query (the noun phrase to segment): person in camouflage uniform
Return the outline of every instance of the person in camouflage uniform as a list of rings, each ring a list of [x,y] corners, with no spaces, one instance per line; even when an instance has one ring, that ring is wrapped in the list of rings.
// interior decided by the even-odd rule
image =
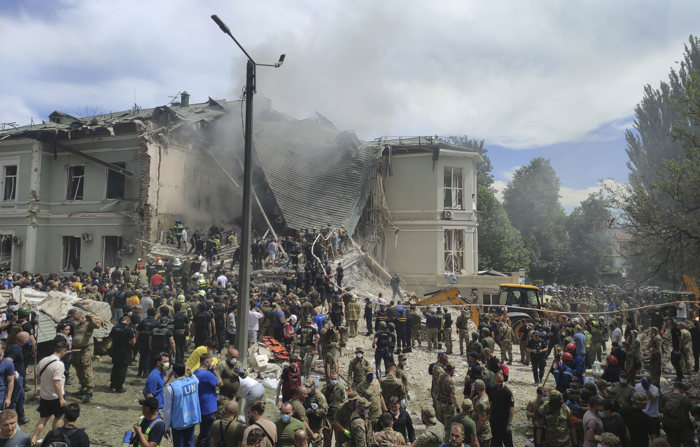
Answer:
[[[380,418],[380,422],[382,430],[374,434],[372,438],[371,446],[376,447],[385,447],[401,445],[406,445],[403,435],[393,430],[393,425],[394,419],[390,412],[384,412]]]
[[[373,434],[372,425],[368,419],[370,403],[365,399],[360,397],[356,402],[356,408],[350,417],[350,426],[349,430],[350,446],[353,447],[370,447]]]
[[[372,370],[369,361],[364,358],[364,351],[361,347],[357,347],[355,351],[356,356],[350,362],[348,369],[348,381],[351,385],[351,388],[355,389],[365,378],[367,373]]]
[[[319,447],[325,444],[322,434],[328,432],[330,427],[329,412],[329,407],[325,397],[320,391],[316,390],[316,385],[314,379],[307,379],[304,384],[308,391],[308,395],[304,403],[309,425],[312,431],[317,434],[317,439],[312,442],[312,445]]]
[[[217,413],[217,418],[222,419],[225,412],[225,407],[228,401],[235,400],[240,386],[239,375],[235,370],[243,367],[238,361],[239,351],[229,344],[226,355],[225,361],[219,361],[215,367],[216,375],[222,380],[223,384],[219,389],[219,397]]]
[[[76,370],[76,374],[79,380],[81,388],[79,394],[83,396],[83,403],[91,402],[92,397],[92,392],[94,388],[94,378],[92,368],[92,362],[94,351],[93,331],[102,326],[101,322],[91,314],[84,315],[82,311],[77,311],[72,316],[73,322],[72,359],[72,363]]]
[[[686,394],[686,387],[684,383],[678,381],[674,382],[672,392],[664,395],[661,400],[660,408],[663,414],[663,428],[667,436],[667,439],[671,447],[687,447],[694,446],[694,427],[689,415],[693,408],[693,404]]]
[[[324,370],[326,381],[327,381],[332,373],[339,373],[339,363],[340,353],[337,342],[331,342],[328,350],[325,350],[324,359]]]
[[[464,349],[469,343],[469,321],[470,319],[466,309],[462,309],[460,314],[456,320],[456,328],[458,332],[459,339],[459,343],[460,355],[464,355],[466,351],[469,352],[469,350],[465,351]]]
[[[441,423],[446,427],[449,426],[450,419],[454,416],[455,410],[458,406],[455,391],[455,386],[452,377],[453,377],[455,368],[451,363],[447,363],[444,368],[445,372],[438,379],[436,395],[437,399],[436,405],[437,409],[436,416]]]
[[[412,326],[411,331],[411,341],[412,347],[416,347],[416,341],[419,348],[421,345],[421,336],[422,316],[418,309],[411,305],[411,322]]]
[[[498,343],[500,347],[502,360],[511,366],[513,360],[512,349],[513,331],[510,325],[504,320],[499,325],[497,335]]]
[[[346,309],[346,318],[349,328],[349,334],[350,338],[356,337],[358,333],[358,324],[360,317],[362,306],[358,299],[357,295],[352,295],[349,303]]]
[[[343,385],[339,383],[339,377],[337,373],[332,373],[328,382],[326,382],[322,388],[321,392],[324,396],[328,405],[328,427],[323,429],[323,433],[324,447],[331,447],[333,435],[334,422],[335,414],[347,399],[347,393]]]
[[[576,434],[571,425],[570,419],[571,413],[568,407],[563,404],[561,392],[554,390],[550,394],[547,404],[543,405],[539,408],[535,417],[536,437],[536,445],[545,445],[548,447],[570,447],[573,440],[573,445],[578,445]]]
[[[475,332],[474,331],[471,335],[471,340],[467,345],[466,350],[467,348],[467,354],[474,352],[480,354],[483,350],[483,346],[479,340],[479,334]]]
[[[423,433],[419,435],[411,446],[412,447],[438,447],[441,445],[444,438],[444,434],[445,430],[443,424],[438,421],[435,415],[434,409],[429,407],[425,407],[421,409],[421,419],[425,425],[426,429]]]
[[[430,373],[432,376],[431,391],[431,395],[434,411],[435,409],[437,413],[436,402],[437,404],[437,385],[439,377],[444,373],[444,367],[448,362],[448,358],[443,352],[438,353],[437,363],[434,364]]]
[[[545,387],[539,386],[536,391],[537,395],[535,400],[528,402],[526,406],[526,415],[531,424],[528,428],[529,433],[531,430],[531,435],[528,433],[528,436],[534,437],[536,432],[535,424],[535,420],[536,414],[539,409],[543,404],[547,402],[549,393],[549,389]]]
[[[369,419],[372,423],[372,427],[376,426],[376,425],[383,410],[387,408],[382,396],[379,380],[374,378],[374,374],[372,372],[368,372],[364,378],[366,379],[356,386],[355,389],[362,398],[366,399],[369,403]]]
[[[479,379],[474,382],[474,387],[477,394],[472,400],[474,405],[473,416],[477,426],[477,437],[481,447],[490,447],[492,436],[490,421],[490,402],[487,394],[486,393],[486,386],[484,381]]]
[[[400,379],[396,377],[397,369],[396,365],[390,365],[387,374],[380,381],[380,385],[383,399],[386,401],[390,396],[396,396],[400,400],[404,400],[406,397],[406,391]]]
[[[495,351],[495,341],[491,334],[490,330],[487,328],[482,328],[482,335],[481,344],[482,344],[484,348],[489,348],[490,351],[493,352]]]
[[[350,391],[347,395],[347,400],[341,405],[337,409],[333,417],[333,428],[335,439],[335,445],[341,447],[348,447],[351,441],[350,436],[350,419],[356,407],[356,402],[359,398],[357,391]]]
[[[401,382],[406,393],[408,396],[408,387],[409,389],[408,380],[408,376],[406,372],[405,373],[405,368],[407,364],[407,358],[406,354],[399,354],[398,359],[398,363],[397,367],[396,376]]]

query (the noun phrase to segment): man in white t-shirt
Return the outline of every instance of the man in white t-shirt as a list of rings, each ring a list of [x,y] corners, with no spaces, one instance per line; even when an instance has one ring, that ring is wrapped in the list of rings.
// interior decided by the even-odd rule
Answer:
[[[612,322],[611,325],[613,329],[611,336],[611,340],[613,344],[614,343],[617,342],[620,347],[622,344],[622,332],[620,328],[618,326],[616,322]]]
[[[263,321],[264,316],[254,304],[250,306],[248,326],[248,337],[249,347],[253,345],[257,340],[257,334],[259,329],[260,321]]]
[[[687,311],[685,302],[681,301],[677,301],[675,304],[676,310],[676,321],[679,322],[685,322],[687,318]]]
[[[221,275],[216,278],[218,279],[216,279],[219,286],[224,289],[226,288],[228,282],[228,278],[225,273],[222,273]]]
[[[63,416],[66,404],[64,397],[65,367],[61,359],[68,352],[68,346],[66,342],[56,342],[53,354],[42,359],[38,364],[38,368],[40,383],[40,401],[38,410],[40,414],[40,418],[34,430],[31,440],[34,445],[49,419],[54,415],[53,429],[57,428]]]

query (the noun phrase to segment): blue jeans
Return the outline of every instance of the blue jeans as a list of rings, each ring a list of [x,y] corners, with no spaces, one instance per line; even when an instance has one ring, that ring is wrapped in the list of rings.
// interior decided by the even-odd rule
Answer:
[[[10,408],[15,410],[17,413],[19,423],[25,420],[24,405],[25,398],[24,385],[24,379],[22,376],[18,376],[17,380],[15,381],[11,403]]]
[[[187,428],[181,429],[172,429],[172,433],[173,447],[194,447],[194,432],[195,424]]]
[[[201,420],[199,434],[197,438],[196,445],[198,447],[209,447],[210,441],[211,431],[216,418],[216,412],[206,415],[202,415]]]

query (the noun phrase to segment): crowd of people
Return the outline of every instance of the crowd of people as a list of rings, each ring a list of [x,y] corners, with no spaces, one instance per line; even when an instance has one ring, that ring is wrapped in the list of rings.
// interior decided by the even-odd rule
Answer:
[[[29,287],[44,291],[57,290],[108,303],[112,312],[110,390],[122,394],[128,373],[144,379],[141,422],[133,427],[133,443],[155,447],[168,435],[176,447],[315,446],[371,447],[376,446],[448,447],[513,445],[513,418],[518,409],[508,382],[515,344],[519,346],[521,364],[532,366],[534,401],[527,403],[528,428],[536,446],[584,446],[695,445],[695,416],[700,422],[700,411],[684,392],[686,377],[699,371],[700,327],[683,303],[677,303],[671,320],[628,309],[639,307],[635,298],[616,297],[612,291],[578,288],[555,294],[549,306],[569,313],[543,315],[516,327],[500,309],[482,315],[477,326],[465,308],[419,306],[404,300],[397,275],[391,280],[392,298],[372,300],[343,284],[341,233],[328,229],[312,230],[294,237],[268,241],[255,267],[280,266],[285,273],[281,283],[252,284],[247,332],[250,346],[268,336],[278,341],[289,354],[275,392],[280,417],[268,421],[264,387],[239,361],[236,347],[238,300],[236,275],[216,253],[193,243],[194,255],[138,263],[132,268],[106,269],[99,262],[90,270],[64,275],[5,274],[2,288]],[[76,394],[86,406],[93,398],[94,331],[106,322],[76,307],[59,323],[51,354],[41,359],[37,369],[40,383],[39,420],[30,436],[16,426],[30,423],[24,412],[24,384],[27,360],[36,355],[35,312],[11,300],[0,324],[4,355],[0,365],[0,399],[6,409],[0,416],[0,442],[12,438],[20,445],[34,445],[53,416],[52,430],[44,442],[64,433],[73,446],[87,447],[89,440],[84,431],[74,430],[81,406],[66,402],[64,391],[72,366],[81,388]],[[438,354],[428,368],[431,402],[411,401],[411,391],[423,385],[406,371],[414,351],[424,349]],[[667,344],[677,380],[662,394],[662,365]],[[408,409],[419,415],[424,429],[418,433]],[[213,227],[206,239],[221,237],[221,229]],[[188,238],[173,238],[186,253]],[[352,357],[345,372],[341,366],[348,354]]]

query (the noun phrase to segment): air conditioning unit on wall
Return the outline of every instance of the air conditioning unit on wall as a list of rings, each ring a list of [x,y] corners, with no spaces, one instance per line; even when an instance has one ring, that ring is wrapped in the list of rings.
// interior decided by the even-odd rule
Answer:
[[[451,210],[444,210],[442,213],[442,218],[445,219],[449,220],[453,218],[453,211]]]
[[[92,234],[88,233],[82,233],[81,236],[81,240],[84,241],[92,241],[93,239]]]

